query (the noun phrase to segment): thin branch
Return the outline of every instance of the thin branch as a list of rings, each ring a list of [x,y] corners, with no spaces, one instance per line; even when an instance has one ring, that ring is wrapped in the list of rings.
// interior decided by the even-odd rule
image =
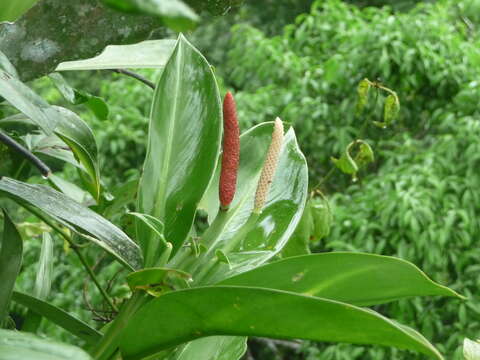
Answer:
[[[14,151],[18,153],[22,156],[33,165],[37,168],[44,177],[48,177],[51,173],[50,168],[42,161],[32,153],[20,144],[10,137],[4,133],[0,131],[0,142],[1,142],[9,147]]]
[[[116,312],[119,312],[112,300],[100,284],[96,276],[83,255],[74,242],[70,235],[35,209],[27,205],[23,204],[21,205],[27,209],[27,210],[43,221],[49,226],[60,234],[69,244],[78,257],[80,261],[84,267],[87,271],[95,285],[111,308]]]
[[[123,69],[112,69],[113,72],[126,75],[131,77],[143,83],[148,86],[152,89],[155,90],[155,84],[149,80],[139,74],[129,70]]]

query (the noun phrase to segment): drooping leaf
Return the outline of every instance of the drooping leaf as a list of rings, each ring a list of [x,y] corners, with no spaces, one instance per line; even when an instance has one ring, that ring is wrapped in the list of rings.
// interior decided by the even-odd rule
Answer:
[[[83,60],[71,61],[61,63],[57,66],[56,71],[87,70],[109,69],[130,68],[163,68],[170,57],[176,42],[175,40],[148,40],[136,44],[126,45],[108,45],[101,54],[93,58]]]
[[[90,356],[81,349],[77,347],[41,338],[35,335],[14,331],[0,329],[0,360],[28,360],[32,359],[45,360],[91,360]]]
[[[398,97],[398,96],[394,93],[388,95],[385,101],[384,108],[384,122],[386,126],[390,125],[396,118],[399,112],[400,108],[400,103]]]
[[[4,225],[0,251],[0,327],[8,313],[9,305],[16,278],[20,270],[22,260],[23,244],[21,236],[5,210],[3,210]]]
[[[58,190],[80,204],[84,205],[87,203],[94,203],[92,196],[87,192],[83,190],[75,184],[70,182],[66,180],[61,177],[54,174],[51,174],[48,178],[49,182]]]
[[[368,103],[368,96],[371,85],[370,81],[367,79],[363,79],[359,84],[357,88],[357,96],[358,94],[356,109],[356,114],[360,114]]]
[[[316,341],[339,342],[347,342],[359,344],[372,344],[396,347],[420,352],[437,359],[443,359],[436,349],[422,336],[413,330],[390,320],[370,310],[335,301],[313,297],[309,297],[287,292],[267,289],[242,287],[215,286],[195,288],[167,293],[151,301],[140,309],[130,320],[121,337],[120,348],[125,360],[137,359],[197,338],[214,335],[257,336],[277,338],[302,338]]]
[[[313,230],[311,234],[312,238],[311,241],[318,241],[322,239],[327,236],[330,232],[330,228],[333,220],[332,216],[332,212],[328,201],[322,194],[322,196],[311,199],[309,204],[311,209],[311,213],[313,224]]]
[[[180,36],[172,55],[164,70],[156,88],[150,122],[148,146],[143,175],[140,182],[138,200],[138,211],[158,218],[165,226],[165,237],[173,246],[174,252],[178,250],[185,240],[191,228],[197,206],[211,179],[218,159],[221,133],[221,105],[217,85],[209,64],[205,59],[184,37]],[[137,234],[148,242],[151,235],[149,229],[142,228],[142,224],[137,221]]]
[[[42,244],[38,266],[35,281],[34,296],[42,300],[46,299],[50,292],[52,280],[53,272],[53,242],[50,234],[46,232],[42,234]]]
[[[201,255],[197,263],[206,269],[213,265],[212,262],[217,262],[216,252],[219,248],[228,258],[230,265],[225,264],[209,274],[207,278],[201,280],[202,284],[212,283],[230,275],[253,268],[267,261],[280,251],[294,231],[301,217],[307,196],[307,187],[308,179],[306,161],[297,144],[293,128],[289,129],[285,135],[276,172],[270,188],[266,203],[260,215],[252,222],[251,216],[254,204],[254,199],[258,181],[272,133],[272,123],[265,123],[256,126],[241,136],[240,164],[235,197],[228,211],[217,214],[219,207],[218,192],[219,168],[202,203],[208,204],[209,219],[216,219],[202,237],[201,243],[207,247],[207,251]],[[191,273],[195,282],[199,277],[196,272],[187,268],[186,271]]]
[[[352,179],[356,180],[357,173],[361,168],[374,161],[374,156],[373,151],[369,145],[363,140],[355,140],[350,143],[346,148],[342,156],[338,159],[332,157],[332,160],[335,166],[340,169],[343,173],[352,175]]]
[[[425,275],[422,271],[412,264],[403,260],[391,257],[360,253],[346,253],[336,252],[298,256],[285,259],[268,264],[222,281],[219,285],[251,286],[276,289],[340,301],[359,306],[367,306],[385,303],[407,297],[418,296],[448,296],[462,298],[458,294],[448,288],[434,282]]]
[[[54,190],[50,187],[41,185],[32,185],[14,180],[6,177],[0,178],[0,193],[11,198],[16,201],[21,205],[24,204],[35,207],[73,231],[79,234],[100,246],[113,255],[121,262],[133,269],[139,268],[142,263],[142,258],[139,247],[123,232],[114,225],[96,213],[89,209],[82,206],[68,197]]]
[[[308,254],[310,253],[309,242],[310,244],[310,238],[314,224],[311,211],[310,201],[308,201],[306,205],[301,219],[295,231],[289,239],[287,243],[283,248],[280,254],[281,257],[284,258],[301,255]]]
[[[181,0],[101,0],[107,5],[118,10],[129,13],[154,15],[159,17],[165,25],[176,31],[183,31],[192,30],[199,20],[199,18],[192,9]]]
[[[101,338],[102,334],[85,323],[61,309],[53,305],[38,298],[19,292],[14,292],[12,300],[17,303],[22,305],[39,315],[44,317],[73,334],[91,344],[95,343]]]

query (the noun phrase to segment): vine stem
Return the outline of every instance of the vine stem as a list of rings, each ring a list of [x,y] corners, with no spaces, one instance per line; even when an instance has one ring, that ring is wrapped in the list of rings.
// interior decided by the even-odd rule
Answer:
[[[71,236],[53,222],[51,221],[45,216],[29,206],[22,204],[26,209],[40,219],[57,232],[68,242],[70,246],[76,254],[84,267],[87,271],[92,280],[98,289],[105,300],[114,311],[118,313],[118,309],[113,302],[105,290],[101,285],[92,269],[79,249],[76,243],[72,240]]]
[[[123,69],[112,69],[113,72],[126,75],[131,77],[143,83],[152,89],[155,90],[155,84],[149,80],[139,74],[129,70]]]

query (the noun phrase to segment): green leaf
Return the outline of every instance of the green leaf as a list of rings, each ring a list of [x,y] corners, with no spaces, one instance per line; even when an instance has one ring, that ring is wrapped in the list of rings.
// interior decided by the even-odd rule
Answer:
[[[358,100],[357,98],[356,113],[360,114],[368,103],[368,96],[371,85],[370,81],[367,79],[363,79],[359,84],[357,88]]]
[[[368,164],[374,161],[374,156],[373,151],[369,145],[365,141],[361,140],[355,140],[350,143],[345,150],[340,159],[332,158],[332,160],[336,167],[340,169],[343,173],[352,175],[353,179],[356,180],[356,175],[360,168],[364,167]],[[355,155],[352,154],[356,151]]]
[[[354,141],[347,146],[347,147],[345,151],[339,159],[337,159],[333,157],[331,159],[335,166],[339,169],[344,173],[346,174],[355,175],[358,171],[359,170],[358,166],[353,159],[350,154],[350,150],[354,145]]]
[[[420,296],[441,296],[462,297],[448,288],[434,282],[413,264],[397,258],[370,254],[336,252],[298,256],[277,261],[235,276],[222,281],[219,285],[251,286],[276,289],[340,301],[359,306],[367,306],[385,303],[407,297]]]
[[[55,130],[55,134],[70,147],[76,158],[84,167],[88,177],[84,176],[83,179],[94,199],[98,200],[100,195],[100,173],[99,169],[97,144],[95,138],[91,129],[78,115],[67,109],[59,107],[52,107],[57,111],[60,116],[60,120]]]
[[[325,237],[329,235],[331,226],[333,221],[331,209],[328,200],[322,195],[322,196],[311,199],[309,203],[311,210],[313,224],[313,230],[311,234],[313,241],[319,241]]]
[[[477,341],[473,341],[467,338],[464,339],[463,348],[463,353],[465,360],[480,360],[480,343]]]
[[[0,68],[10,75],[16,78],[18,78],[18,74],[15,68],[11,63],[4,53],[0,51]],[[1,4],[0,6],[1,8]],[[0,16],[1,18],[1,14]]]
[[[0,329],[0,360],[63,360],[67,359],[72,360],[91,360],[90,356],[81,349],[77,347],[41,338],[37,336],[16,331],[4,330]]]
[[[191,275],[182,271],[174,269],[164,268],[147,268],[131,273],[127,277],[127,283],[132,291],[139,290],[144,290],[155,296],[166,291],[170,291],[175,289],[179,279],[181,279],[180,283],[183,283],[187,280],[191,279]],[[185,286],[180,287],[184,288]]]
[[[111,7],[124,12],[139,14],[146,14],[160,17],[160,18],[166,26],[176,31],[185,31],[194,29],[196,24],[199,20],[199,18],[192,9],[180,0],[102,0],[102,2]]]
[[[49,182],[57,189],[75,201],[83,205],[94,202],[90,194],[83,190],[75,184],[70,182],[66,180],[61,177],[54,174],[50,174],[48,178]]]
[[[197,338],[214,335],[257,336],[277,338],[296,339],[301,338],[315,341],[344,342],[390,346],[417,351],[439,359],[443,359],[436,349],[422,336],[413,330],[388,319],[370,310],[335,301],[274,290],[257,288],[216,286],[170,292],[151,301],[142,307],[130,320],[120,339],[120,348],[125,359],[137,359]]]
[[[164,265],[162,264],[157,264],[158,260],[161,259],[164,252],[168,252],[166,257],[168,258],[172,249],[172,245],[165,240],[164,233],[164,226],[162,222],[156,218],[150,215],[133,212],[129,212],[128,214],[136,217],[141,223],[141,224],[137,222],[137,229],[139,232],[137,236],[138,241],[143,251],[144,262],[144,266],[148,267],[156,265]],[[142,235],[147,227],[150,232],[150,236],[146,238]]]
[[[23,113],[39,126],[46,134],[51,134],[58,123],[62,120],[61,115],[57,112],[39,96],[17,78],[9,74],[10,73],[0,68],[0,96],[1,96],[14,107]]]
[[[247,337],[227,336],[211,336],[192,341],[178,348],[169,358],[169,360],[238,360],[243,356],[247,348]]]
[[[23,245],[21,236],[5,210],[3,210],[4,225],[1,244],[0,253],[0,327],[8,313],[9,305],[16,278],[21,268]]]
[[[66,100],[75,105],[83,104],[89,108],[99,120],[103,120],[108,118],[109,111],[108,106],[102,98],[98,97],[82,91],[72,88],[63,77],[60,73],[51,73],[49,77],[62,95]]]
[[[385,101],[384,108],[384,121],[385,125],[389,125],[395,120],[398,115],[400,108],[400,103],[398,97],[395,93],[391,93],[393,94],[388,95]]]
[[[226,277],[262,264],[280,252],[294,231],[301,218],[307,195],[308,178],[306,161],[298,146],[292,127],[285,134],[277,169],[269,191],[266,203],[261,213],[257,218],[251,217],[257,185],[271,138],[273,127],[273,123],[265,123],[256,126],[242,135],[240,141],[240,162],[236,193],[228,211],[219,212],[218,186],[220,169],[217,168],[215,176],[203,200],[210,219],[215,219],[209,229],[204,234],[200,242],[209,249],[195,262],[206,271],[217,261],[216,252],[219,248],[228,258],[230,265],[225,264],[209,272],[208,278],[203,279],[196,271],[184,269],[192,274],[194,281],[200,280],[202,284],[212,283]],[[182,257],[186,250],[184,248],[178,258]]]
[[[68,197],[54,190],[50,187],[41,185],[32,185],[14,180],[6,177],[0,178],[0,193],[15,200],[21,205],[31,206],[35,207],[78,234],[102,247],[108,252],[115,256],[119,261],[133,269],[139,268],[142,263],[142,259],[140,251],[138,247],[127,235],[114,225],[96,213],[89,209],[80,205]]]
[[[314,224],[310,207],[310,200],[306,205],[301,219],[295,231],[290,238],[287,243],[283,248],[280,254],[281,257],[284,258],[301,255],[308,254],[310,253],[309,242],[310,244],[310,238]]]
[[[174,252],[178,250],[187,237],[193,222],[197,206],[212,177],[218,158],[221,134],[221,104],[217,85],[210,66],[203,56],[182,36],[180,36],[174,51],[161,76],[155,92],[150,123],[147,153],[139,189],[138,211],[158,218],[165,226],[165,238],[173,244]],[[151,234],[145,229],[137,231],[138,236],[144,231],[142,237],[147,243]]]
[[[83,60],[71,61],[61,63],[57,66],[56,71],[87,70],[109,69],[130,68],[163,68],[170,57],[176,43],[176,40],[148,40],[136,44],[126,45],[108,45],[101,54],[93,58]]]
[[[59,326],[89,343],[90,344],[94,344],[101,338],[102,334],[85,323],[59,308],[38,298],[19,292],[14,292],[12,300],[19,304],[24,306],[39,315],[44,317]]]
[[[34,292],[34,296],[42,300],[46,299],[50,292],[52,280],[53,266],[53,242],[50,234],[46,232],[42,236],[42,245],[40,254],[40,258],[37,270],[35,282]]]
[[[374,162],[374,154],[372,149],[369,144],[362,140],[356,140],[356,144],[358,148],[358,152],[355,156],[355,162],[358,166],[360,168],[364,167],[370,163]]]
[[[38,1],[39,0],[2,0],[0,3],[0,22],[7,21],[13,22]]]

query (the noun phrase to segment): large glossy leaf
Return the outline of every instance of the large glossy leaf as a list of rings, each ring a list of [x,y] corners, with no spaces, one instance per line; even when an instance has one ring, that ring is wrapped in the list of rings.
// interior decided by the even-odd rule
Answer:
[[[237,360],[241,358],[247,349],[247,337],[227,336],[210,336],[192,341],[178,348],[169,358],[169,360]]]
[[[238,335],[280,338],[302,338],[316,341],[341,342],[390,346],[417,351],[442,360],[442,357],[426,339],[413,330],[388,319],[370,310],[335,301],[269,289],[219,286],[220,287],[203,287],[167,293],[143,306],[131,319],[121,338],[120,347],[126,359],[138,359],[142,357],[193,339],[214,335]]]
[[[181,0],[101,0],[102,2],[118,10],[129,13],[151,15],[160,17],[160,18],[165,25],[176,31],[183,31],[192,30],[195,26],[199,19],[195,12]]]
[[[202,279],[201,284],[210,284],[221,279],[239,272],[251,269],[267,261],[280,251],[294,231],[301,217],[306,199],[308,178],[306,161],[298,146],[293,129],[289,129],[285,135],[277,169],[263,210],[255,225],[249,230],[245,236],[238,236],[245,227],[249,226],[247,221],[252,213],[255,194],[265,155],[270,142],[273,128],[272,123],[264,123],[253,128],[241,136],[240,166],[238,176],[236,194],[228,212],[222,212],[202,238],[202,243],[210,247],[198,263],[204,268],[212,265],[211,261],[217,261],[210,256],[220,250],[227,255],[230,265],[217,266],[216,270],[210,272],[208,279]],[[202,202],[211,219],[215,219],[219,207],[218,192],[219,168]],[[191,272],[195,281],[196,275],[194,270],[185,267],[186,272]]]
[[[101,338],[102,334],[85,323],[59,308],[38,298],[19,292],[14,292],[12,300],[26,307],[37,314],[44,317],[73,334],[91,344],[96,343]]]
[[[436,295],[461,297],[458,294],[446,287],[435,283],[413,264],[397,258],[370,254],[356,253],[325,253],[293,257],[271,263],[222,281],[220,285],[250,286],[282,290],[340,301],[359,306],[366,306],[384,303],[406,297]]]
[[[22,204],[36,207],[46,214],[89,240],[94,242],[116,257],[120,261],[133,269],[139,268],[142,262],[140,250],[136,244],[122,231],[114,225],[102,217],[91,210],[79,204],[65,195],[52,189],[51,187],[40,185],[32,185],[14,180],[6,177],[0,178],[0,192]]]
[[[183,244],[190,230],[197,206],[211,180],[218,158],[221,133],[221,106],[217,85],[210,66],[206,60],[184,37],[180,35],[173,53],[164,70],[156,88],[150,122],[148,146],[143,175],[139,187],[139,212],[154,216],[164,223],[166,240],[172,243],[175,252]],[[149,229],[144,229],[144,235],[138,238],[144,249],[148,249]]]
[[[0,327],[8,313],[9,305],[16,278],[20,270],[22,259],[23,244],[22,239],[15,226],[8,215],[6,211],[3,211],[4,223],[3,233],[0,251]]]
[[[72,360],[91,360],[90,356],[81,349],[77,347],[41,338],[31,334],[23,333],[16,331],[0,330],[0,360],[63,360],[67,359]]]
[[[111,69],[126,68],[163,68],[167,62],[172,52],[176,42],[175,40],[148,40],[136,44],[128,45],[108,45],[101,54],[93,58],[83,60],[63,62],[57,66],[56,71],[81,70]]]
[[[14,21],[27,10],[39,0],[2,0],[0,3],[0,21],[9,21],[13,22]]]

